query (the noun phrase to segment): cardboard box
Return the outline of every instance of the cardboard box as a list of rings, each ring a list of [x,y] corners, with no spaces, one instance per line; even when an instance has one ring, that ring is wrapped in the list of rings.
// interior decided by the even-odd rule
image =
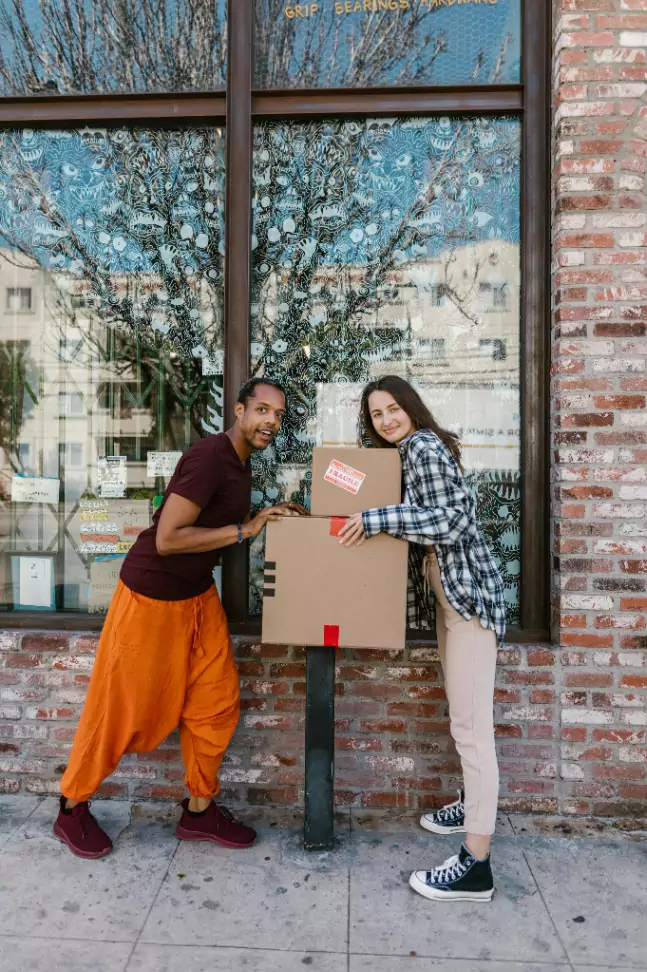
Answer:
[[[408,544],[381,533],[358,547],[347,548],[340,545],[337,534],[345,521],[342,517],[299,517],[268,523],[266,539],[262,637],[264,643],[318,646],[363,647],[401,649],[405,645]]]
[[[313,450],[311,509],[312,516],[348,516],[358,512],[401,502],[401,463],[398,449],[379,449],[319,447]]]

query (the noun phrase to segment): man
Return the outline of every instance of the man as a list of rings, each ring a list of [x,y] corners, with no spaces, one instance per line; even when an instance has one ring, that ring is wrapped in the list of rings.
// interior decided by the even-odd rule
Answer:
[[[54,824],[54,833],[76,856],[95,859],[111,852],[113,844],[89,810],[88,799],[115,769],[124,753],[153,751],[178,725],[190,799],[183,800],[183,814],[175,832],[182,840],[208,840],[232,848],[249,847],[255,841],[255,830],[238,822],[227,810],[211,801],[219,790],[218,769],[237,724],[239,713],[239,685],[226,618],[212,579],[223,548],[260,535],[268,520],[305,511],[293,503],[265,509],[250,519],[252,473],[250,455],[269,446],[279,431],[285,411],[285,391],[275,382],[254,378],[242,388],[237,402],[235,424],[227,432],[207,437],[193,445],[180,460],[151,527],[142,533],[124,560],[120,580],[107,615],[86,700],[68,764],[61,782],[60,812]]]

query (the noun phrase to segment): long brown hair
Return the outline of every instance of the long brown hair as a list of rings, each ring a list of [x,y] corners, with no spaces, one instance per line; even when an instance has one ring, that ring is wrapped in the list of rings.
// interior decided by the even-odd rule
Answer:
[[[386,375],[371,382],[363,389],[360,413],[360,438],[368,437],[374,446],[380,448],[395,447],[377,433],[374,427],[369,406],[370,395],[374,392],[381,391],[389,393],[409,417],[416,430],[427,429],[433,432],[448,448],[462,472],[461,450],[459,438],[456,434],[443,428],[438,424],[418,393],[408,382],[398,376]]]

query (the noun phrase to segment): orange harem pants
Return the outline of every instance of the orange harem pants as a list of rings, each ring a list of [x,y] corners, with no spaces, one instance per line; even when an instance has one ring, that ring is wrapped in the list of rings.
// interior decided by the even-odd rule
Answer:
[[[178,725],[186,773],[185,784],[192,796],[210,798],[219,791],[218,771],[227,747],[235,731],[239,714],[239,681],[226,619],[215,587],[199,597],[180,601],[153,600],[135,593],[119,581],[107,615],[85,703],[60,791],[67,798],[84,802],[115,769],[124,753],[153,751]]]

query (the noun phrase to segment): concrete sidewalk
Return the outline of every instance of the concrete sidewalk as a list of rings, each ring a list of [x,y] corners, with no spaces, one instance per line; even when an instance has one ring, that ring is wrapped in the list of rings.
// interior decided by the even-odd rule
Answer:
[[[435,838],[416,828],[415,819],[343,812],[338,816],[338,846],[333,853],[305,853],[297,813],[249,808],[243,816],[261,826],[259,842],[247,851],[232,851],[205,844],[182,844],[173,836],[177,807],[96,801],[93,810],[116,842],[114,854],[99,862],[77,860],[50,835],[56,800],[0,796],[0,971],[50,972],[296,972],[305,968],[321,972],[418,972],[542,972],[647,969],[647,842],[644,834],[592,836],[596,828],[579,824],[580,837],[538,836],[537,821],[501,816],[493,854],[497,892],[492,905],[436,904],[414,894],[406,884],[411,869],[440,863],[458,847],[459,840]]]

